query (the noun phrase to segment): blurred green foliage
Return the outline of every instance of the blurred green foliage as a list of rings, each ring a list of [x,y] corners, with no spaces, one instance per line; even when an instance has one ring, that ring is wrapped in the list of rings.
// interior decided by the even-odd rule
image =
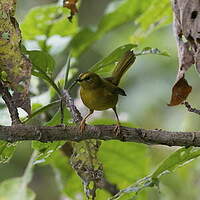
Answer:
[[[27,12],[20,25],[25,47],[24,51],[31,60],[34,65],[32,74],[37,77],[31,81],[32,106],[35,113],[30,119],[25,118],[27,123],[53,126],[61,123],[61,112],[57,100],[62,91],[60,86],[64,83],[69,53],[71,57],[71,68],[69,72],[69,77],[77,77],[72,70],[86,71],[93,66],[93,70],[105,75],[109,73],[126,48],[135,48],[137,43],[139,50],[148,47],[167,50],[171,56],[170,58],[148,55],[138,57],[132,69],[127,73],[122,82],[122,86],[127,90],[128,98],[121,98],[119,104],[120,119],[129,126],[134,126],[146,128],[163,128],[173,130],[199,130],[199,117],[189,114],[182,106],[169,108],[165,105],[169,102],[170,93],[176,74],[177,59],[174,40],[171,29],[172,17],[172,10],[169,0],[110,0],[103,3],[103,7],[95,6],[102,3],[97,0],[92,1],[87,0],[81,1],[79,9],[81,14],[74,17],[72,24],[66,20],[70,10],[62,8],[59,3],[54,4],[50,1],[41,6],[39,1],[35,1],[33,9],[25,9],[33,6],[33,2],[29,1],[19,0],[17,8],[23,12]],[[178,199],[198,199],[199,175],[199,163],[197,159],[185,167],[178,169],[174,174],[174,169],[183,165],[199,156],[199,149],[189,148],[183,148],[179,149],[162,147],[149,147],[145,145],[115,141],[106,141],[101,144],[98,154],[99,159],[102,164],[106,179],[117,186],[121,191],[120,195],[124,195],[119,199],[131,199],[139,191],[138,200],[155,199],[173,200]],[[36,195],[26,187],[29,183],[33,191],[37,190],[36,199],[60,199],[67,197],[74,199],[86,199],[80,178],[71,167],[69,155],[60,149],[64,142],[56,142],[44,144],[39,142],[32,142],[32,148],[39,151],[30,162],[23,176],[21,166],[25,166],[30,153],[30,144],[21,143],[17,144],[17,151],[15,156],[9,161],[16,149],[15,145],[0,141],[0,168],[1,172],[0,181],[0,199],[34,199]],[[107,116],[111,115],[108,110],[100,114],[95,113],[92,124],[110,124],[115,123]],[[197,82],[199,78],[194,71],[190,70],[188,79],[193,84],[193,91],[198,91]],[[9,124],[8,112],[3,106],[0,111],[3,116],[1,124]],[[97,190],[97,199],[106,199],[111,196],[106,190]],[[64,124],[72,124],[71,117],[68,111],[64,109]],[[85,112],[76,92],[73,92],[75,101],[80,110]],[[91,17],[98,19],[96,24],[82,23],[82,21]],[[189,99],[198,105],[198,95],[194,92]],[[94,9],[92,13],[105,13],[101,16],[90,16],[90,9]],[[149,188],[159,184],[161,193],[157,189]],[[23,189],[19,195],[17,190],[22,183]],[[45,181],[35,179],[39,174]],[[83,10],[84,4],[88,5],[87,12]],[[165,172],[170,172],[169,176],[161,176]],[[127,47],[120,50],[119,46]],[[65,85],[71,85],[69,80]],[[20,117],[26,117],[22,112]],[[36,171],[32,176],[34,166]],[[52,177],[56,179],[51,183]],[[21,178],[11,178],[16,176]],[[82,15],[84,19],[80,19]]]
[[[5,163],[9,161],[13,154],[15,150],[16,144],[12,144],[4,141],[0,141],[0,163]]]

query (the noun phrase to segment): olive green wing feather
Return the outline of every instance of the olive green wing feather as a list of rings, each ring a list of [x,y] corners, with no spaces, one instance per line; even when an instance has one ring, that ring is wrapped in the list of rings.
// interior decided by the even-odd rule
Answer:
[[[105,79],[104,80],[104,89],[105,89],[111,93],[112,94],[120,95],[125,96],[127,96],[124,90],[114,85],[110,82]]]

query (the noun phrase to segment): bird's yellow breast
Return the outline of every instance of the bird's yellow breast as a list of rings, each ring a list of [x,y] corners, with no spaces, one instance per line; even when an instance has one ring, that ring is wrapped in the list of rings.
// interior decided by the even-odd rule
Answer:
[[[89,89],[85,89],[82,87],[81,86],[80,92],[81,98],[83,102],[89,109],[94,110],[105,110],[110,108],[114,108],[116,105],[118,100],[118,96],[117,94],[113,94],[109,92],[109,91],[104,88]]]

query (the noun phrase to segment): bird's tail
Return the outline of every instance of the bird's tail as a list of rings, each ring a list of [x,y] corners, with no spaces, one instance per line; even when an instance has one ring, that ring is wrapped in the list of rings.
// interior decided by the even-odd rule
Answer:
[[[120,61],[119,61],[117,65],[112,73],[112,77],[108,78],[113,84],[118,85],[123,75],[130,67],[134,62],[136,58],[134,53],[132,53],[134,52],[130,50],[128,51],[127,51]]]

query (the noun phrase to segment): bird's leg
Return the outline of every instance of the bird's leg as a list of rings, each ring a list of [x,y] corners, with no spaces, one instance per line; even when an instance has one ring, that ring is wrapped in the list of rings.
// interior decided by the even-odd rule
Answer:
[[[116,107],[114,107],[113,110],[116,116],[117,121],[116,128],[115,126],[114,130],[116,136],[120,134],[120,123],[118,115],[116,109]]]
[[[81,134],[84,130],[86,125],[86,123],[85,123],[87,118],[94,112],[94,110],[90,110],[90,112],[84,117],[80,123],[79,127]]]

